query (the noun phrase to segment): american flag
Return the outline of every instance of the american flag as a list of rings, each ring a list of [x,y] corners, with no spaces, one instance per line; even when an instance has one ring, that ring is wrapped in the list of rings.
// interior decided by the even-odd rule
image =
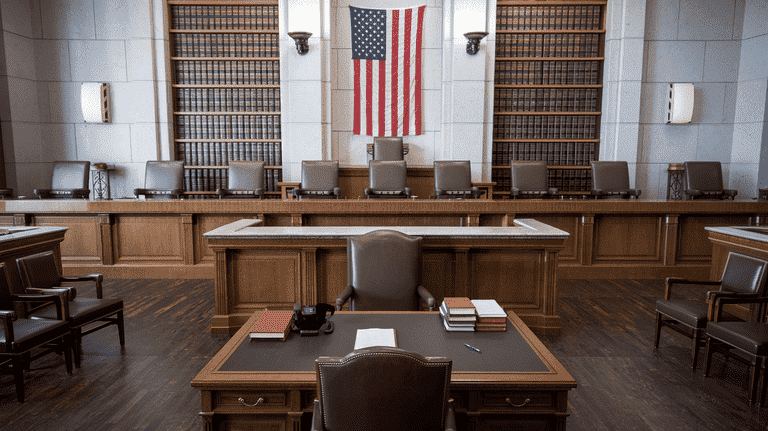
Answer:
[[[350,6],[354,92],[353,134],[373,136],[397,136],[418,135],[422,133],[422,31],[426,5],[402,9],[371,9]]]

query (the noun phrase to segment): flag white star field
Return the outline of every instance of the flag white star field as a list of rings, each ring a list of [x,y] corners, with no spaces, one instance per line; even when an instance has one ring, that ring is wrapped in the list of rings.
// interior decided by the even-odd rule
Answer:
[[[353,122],[353,134],[373,136],[397,136],[418,135],[422,133],[422,39],[424,16],[426,5],[401,9],[371,9],[350,6],[354,93]]]

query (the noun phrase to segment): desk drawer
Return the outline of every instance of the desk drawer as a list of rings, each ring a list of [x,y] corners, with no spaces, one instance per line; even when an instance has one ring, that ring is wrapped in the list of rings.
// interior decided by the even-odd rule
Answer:
[[[232,412],[251,412],[264,410],[273,412],[278,411],[289,411],[289,392],[281,391],[221,391],[216,393],[215,405],[217,411],[225,410]]]
[[[483,409],[503,409],[509,411],[519,410],[522,411],[552,411],[555,407],[552,395],[548,393],[504,392],[484,392],[481,396],[481,404]]]

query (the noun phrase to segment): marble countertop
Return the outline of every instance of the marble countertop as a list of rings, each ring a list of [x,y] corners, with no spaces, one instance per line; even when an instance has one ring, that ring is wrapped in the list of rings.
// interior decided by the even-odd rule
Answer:
[[[8,242],[25,238],[33,237],[40,234],[59,232],[64,232],[68,229],[67,227],[49,226],[42,226],[38,227],[32,226],[21,226],[17,227],[6,227],[0,228],[0,243]]]
[[[345,239],[351,236],[362,235],[375,230],[394,230],[409,235],[436,238],[448,238],[471,239],[477,238],[510,239],[524,239],[528,238],[543,239],[565,239],[570,235],[566,232],[532,219],[518,219],[514,220],[516,226],[510,227],[462,227],[440,226],[323,226],[289,227],[254,226],[262,221],[258,219],[242,219],[205,233],[203,236],[208,239],[280,238],[285,239],[312,237],[330,239]]]
[[[735,226],[733,227],[705,227],[705,230],[745,239],[768,243],[768,227],[746,226]]]

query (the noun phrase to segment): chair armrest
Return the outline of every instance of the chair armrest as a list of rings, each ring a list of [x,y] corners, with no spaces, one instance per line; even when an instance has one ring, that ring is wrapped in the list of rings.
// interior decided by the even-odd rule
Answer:
[[[745,299],[758,297],[759,295],[755,293],[742,293],[732,292],[712,291],[708,291],[706,297],[708,308],[707,318],[710,322],[714,320],[716,312],[715,307],[716,302],[721,298],[741,298]]]
[[[434,297],[422,286],[420,284],[417,288],[417,291],[421,299],[425,301],[427,304],[429,311],[434,311],[435,301]]]
[[[439,188],[435,188],[435,199],[439,199],[440,196],[444,194],[444,192],[443,190]],[[432,198],[431,195],[430,198]]]
[[[340,197],[341,193],[341,188],[337,187],[336,186],[333,190],[333,194],[338,197]]]
[[[323,431],[322,418],[322,410],[320,402],[318,399],[314,399],[314,404],[312,418],[311,431]]]
[[[448,407],[445,419],[445,431],[455,431],[457,430],[454,411],[453,406],[453,400],[449,398]]]
[[[717,286],[721,285],[721,281],[710,281],[692,280],[675,277],[669,277],[666,279],[665,294],[664,299],[667,300],[671,299],[671,292],[673,284],[691,284],[711,286]]]
[[[175,188],[177,189],[171,189],[170,192],[170,196],[174,197],[179,200],[184,193],[184,190],[179,188]]]
[[[591,194],[597,196],[599,196],[605,194],[605,191],[601,189],[591,189]]]
[[[722,310],[723,305],[730,304],[768,304],[768,297],[735,298],[725,297],[721,297],[716,300],[714,304],[715,304],[713,317],[710,321],[718,322],[721,316]]]
[[[342,293],[337,297],[336,302],[336,311],[340,311],[342,307],[349,299],[353,295],[354,291],[354,287],[352,285],[348,285]]]
[[[34,195],[41,199],[50,195],[51,189],[34,189],[33,192]]]
[[[559,189],[557,188],[548,188],[548,194],[551,196],[559,196]]]
[[[734,198],[738,193],[738,191],[733,189],[724,189],[723,192],[723,197],[730,198],[732,201]]]
[[[480,197],[481,196],[485,194],[486,190],[482,190],[478,187],[477,186],[473,186],[471,187],[473,198],[475,199],[479,199]]]
[[[15,312],[10,310],[0,310],[0,319],[3,323],[5,327],[5,337],[6,351],[11,351],[11,346],[15,339],[13,331],[13,327],[12,322],[17,317]]]
[[[703,194],[703,191],[695,189],[686,189],[685,191],[684,189],[684,194],[690,196],[697,196]]]
[[[406,198],[410,198],[412,194],[412,191],[410,187],[405,187],[404,190],[404,192],[406,196]]]
[[[298,197],[300,194],[302,190],[300,187],[295,187],[291,189],[291,194],[293,198],[294,199],[298,199]]]
[[[77,294],[76,288],[72,286],[60,286],[62,287],[50,288],[37,288],[33,287],[25,288],[24,291],[25,294],[40,295],[46,295],[52,292],[59,293],[61,290],[66,296],[62,298],[65,300],[73,300],[76,298]]]
[[[89,274],[84,276],[70,277],[60,277],[60,281],[67,282],[74,282],[93,281],[96,285],[96,291],[98,299],[102,299],[103,293],[102,288],[103,278],[103,274]]]
[[[57,312],[57,320],[66,320],[70,317],[68,297],[70,288],[61,288],[45,289],[27,288],[26,291],[34,292],[28,289],[36,289],[33,291],[42,291],[38,294],[11,295],[14,302],[54,302]]]
[[[134,195],[137,197],[146,193],[147,189],[141,188],[137,188],[135,189],[134,190]]]
[[[365,196],[368,196],[373,195],[373,189],[371,188],[365,188],[364,193]]]

